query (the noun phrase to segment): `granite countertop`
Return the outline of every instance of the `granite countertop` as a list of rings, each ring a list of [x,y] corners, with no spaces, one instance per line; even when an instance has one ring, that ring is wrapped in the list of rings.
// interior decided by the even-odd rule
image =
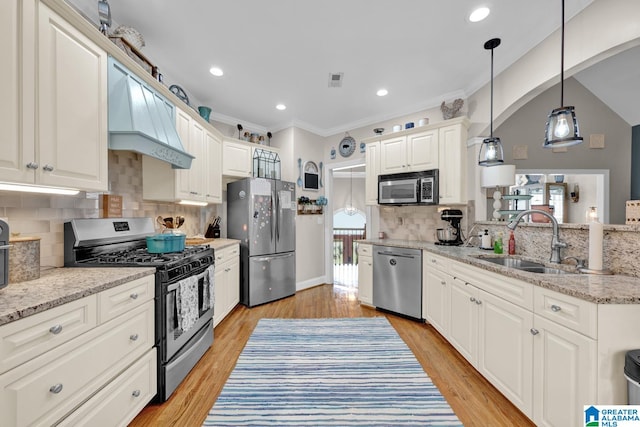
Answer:
[[[55,268],[42,271],[38,279],[23,282],[11,283],[4,288],[0,290],[0,326],[5,324],[102,291],[154,273],[156,268],[143,267],[99,268]]]
[[[525,281],[541,287],[599,304],[640,304],[640,278],[620,275],[560,274],[547,274],[527,272],[499,265],[485,261],[477,257],[488,256],[509,256],[507,255],[497,255],[492,252],[473,247],[449,246],[442,246],[429,242],[386,239],[366,239],[358,242],[376,245],[421,249],[493,272]],[[572,265],[544,263],[545,265],[573,272],[575,267]],[[516,255],[512,258],[522,258]]]

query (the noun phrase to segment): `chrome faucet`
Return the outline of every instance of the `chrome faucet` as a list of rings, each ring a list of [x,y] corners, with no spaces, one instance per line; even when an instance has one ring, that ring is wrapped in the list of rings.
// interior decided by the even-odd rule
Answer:
[[[511,221],[508,223],[507,227],[512,230],[515,230],[520,220],[526,215],[535,214],[539,214],[547,217],[551,220],[552,224],[553,235],[551,245],[551,252],[550,263],[561,263],[561,259],[560,250],[567,247],[567,243],[559,239],[559,227],[556,218],[552,215],[545,211],[533,209],[529,209],[521,212]]]

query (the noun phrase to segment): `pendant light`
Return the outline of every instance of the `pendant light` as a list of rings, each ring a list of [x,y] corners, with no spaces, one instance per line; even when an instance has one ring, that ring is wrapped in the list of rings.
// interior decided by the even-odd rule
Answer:
[[[560,85],[561,94],[560,107],[552,110],[549,114],[546,125],[545,140],[543,146],[544,148],[565,147],[575,145],[583,142],[583,138],[579,136],[579,129],[573,106],[562,106],[564,103],[563,97],[564,69],[564,42],[565,8],[565,1],[562,0],[561,48],[561,72],[560,76],[561,80]]]
[[[493,50],[500,45],[502,39],[494,38],[484,43],[484,48],[491,51],[491,88],[490,127],[490,137],[483,140],[479,153],[478,164],[481,166],[493,166],[503,164],[504,160],[503,148],[500,139],[493,136],[493,56]]]
[[[350,191],[349,202],[346,207],[345,209],[345,213],[350,216],[352,216],[356,214],[357,210],[353,204],[353,171],[351,168],[350,173]]]

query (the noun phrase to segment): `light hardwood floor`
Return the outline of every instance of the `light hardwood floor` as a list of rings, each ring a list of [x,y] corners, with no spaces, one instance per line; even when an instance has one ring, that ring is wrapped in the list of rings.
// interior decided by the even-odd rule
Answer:
[[[173,426],[188,427],[201,425],[234,367],[236,361],[259,319],[264,318],[322,318],[386,316],[447,400],[461,421],[466,426],[533,426],[535,425],[490,384],[429,325],[386,313],[358,304],[356,290],[330,285],[321,285],[298,293],[292,297],[249,309],[240,305],[222,322],[215,328],[213,345],[166,403],[159,405],[149,405],[133,420],[130,426]]]

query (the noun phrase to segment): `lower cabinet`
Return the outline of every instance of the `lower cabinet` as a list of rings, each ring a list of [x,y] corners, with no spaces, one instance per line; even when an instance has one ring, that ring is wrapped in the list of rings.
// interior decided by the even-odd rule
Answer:
[[[84,312],[92,317],[104,307],[114,307],[111,313],[121,312],[117,315],[97,316],[97,325],[61,344],[47,338],[64,333],[71,321],[66,314],[52,318],[47,311],[7,324],[0,328],[0,337],[3,343],[16,342],[16,337],[29,335],[46,325],[45,335],[29,344],[35,351],[25,348],[20,350],[30,354],[30,359],[13,363],[0,376],[0,426],[54,425],[64,421],[66,425],[80,425],[88,419],[99,420],[85,425],[127,425],[156,394],[154,296],[154,276],[147,276],[91,296],[79,300],[82,305],[89,308]],[[113,302],[114,289],[123,295],[115,308]],[[103,418],[99,409],[100,405],[107,405],[108,418]],[[68,417],[77,421],[65,421]]]
[[[425,251],[423,273],[425,290],[424,315],[428,322],[445,337],[458,352],[527,416],[540,426],[583,426],[583,405],[598,404],[626,404],[625,381],[621,371],[624,361],[624,328],[621,324],[634,324],[640,321],[640,307],[632,305],[606,305],[602,306],[436,255]],[[626,333],[632,333],[637,343],[640,335],[627,329]]]
[[[214,290],[215,294],[214,307],[214,327],[222,321],[235,307],[239,303],[240,293],[240,267],[239,258],[240,252],[238,243],[228,247],[216,250],[215,279]]]
[[[373,305],[373,300],[372,296],[373,290],[373,269],[372,246],[367,244],[358,244],[358,297],[361,303],[368,305]]]

